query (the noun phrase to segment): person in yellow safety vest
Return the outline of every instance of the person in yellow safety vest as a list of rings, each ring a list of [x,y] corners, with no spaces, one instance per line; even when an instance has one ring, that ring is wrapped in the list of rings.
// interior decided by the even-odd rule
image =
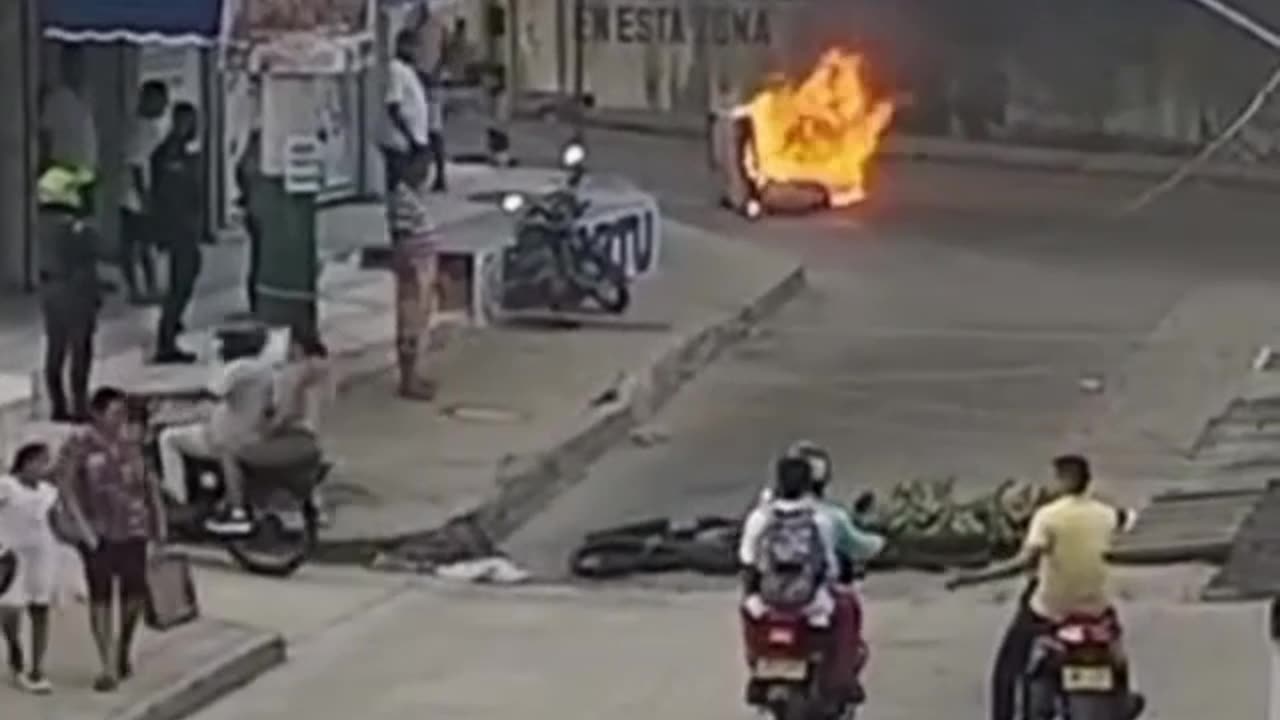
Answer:
[[[37,182],[38,277],[40,302],[44,325],[45,345],[43,372],[52,419],[62,422],[87,418],[94,338],[102,291],[97,271],[97,233],[86,220],[88,205],[85,192],[94,182],[93,172],[64,165],[55,165],[43,171]]]

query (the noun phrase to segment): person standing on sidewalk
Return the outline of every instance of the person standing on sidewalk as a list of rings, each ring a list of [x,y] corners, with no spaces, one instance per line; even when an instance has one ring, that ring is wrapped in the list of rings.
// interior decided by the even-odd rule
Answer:
[[[8,590],[0,595],[0,622],[8,652],[9,667],[14,680],[24,690],[37,694],[48,694],[53,688],[44,674],[44,662],[48,645],[50,608],[54,598],[60,567],[60,546],[53,529],[52,514],[59,498],[57,488],[47,481],[50,467],[50,452],[44,444],[23,445],[15,455],[10,474],[0,476],[0,545],[12,551],[17,558],[16,575]],[[24,612],[29,617],[31,632],[29,665],[23,655],[20,639],[21,616]]]
[[[142,305],[154,299],[158,291],[153,254],[155,243],[149,204],[151,197],[151,157],[165,137],[164,117],[169,104],[169,94],[166,84],[156,81],[148,81],[139,90],[137,113],[130,128],[126,159],[127,167],[122,183],[119,263],[129,300],[133,305]],[[138,284],[137,271],[141,271],[142,287]]]
[[[193,296],[202,265],[201,243],[204,235],[203,220],[204,203],[201,158],[191,147],[198,137],[198,113],[193,105],[183,102],[174,106],[170,131],[151,156],[152,200],[154,228],[169,256],[169,281],[158,326],[155,363],[191,364],[197,359],[195,355],[179,347],[178,340],[183,324],[183,319]]]
[[[435,228],[430,218],[424,194],[430,158],[425,150],[419,150],[409,158],[399,183],[394,190],[391,201],[392,259],[396,290],[396,340],[400,395],[406,399],[428,401],[434,399],[437,389],[436,382],[426,373],[428,337],[434,304],[436,277],[436,262],[434,242]]]
[[[93,356],[93,347],[102,290],[97,271],[96,234],[84,218],[88,212],[85,191],[92,181],[90,173],[56,164],[43,172],[37,183],[39,245],[37,249],[40,305],[43,319],[45,351],[43,373],[52,419],[59,423],[87,417],[88,392]],[[67,380],[70,384],[70,404],[68,404]]]
[[[386,101],[386,124],[382,145],[386,176],[386,193],[393,194],[400,183],[404,169],[411,157],[426,150],[430,142],[430,114],[426,89],[416,69],[416,33],[406,28],[396,36],[395,55],[390,62]]]
[[[147,561],[151,545],[165,542],[167,524],[160,486],[148,472],[141,443],[131,434],[127,396],[115,387],[96,390],[91,402],[91,423],[64,443],[56,464],[56,474],[68,517],[83,558],[88,589],[90,623],[101,667],[93,689],[108,693],[132,675],[132,644],[144,609],[147,592]],[[119,629],[117,634],[115,596],[119,589]]]
[[[246,297],[248,308],[251,314],[256,313],[258,308],[258,298],[257,285],[261,261],[262,225],[254,185],[260,170],[262,132],[260,127],[254,127],[251,131],[235,168],[236,183],[239,189],[237,202],[242,211],[245,230],[248,240],[248,253],[245,282]]]
[[[91,106],[86,97],[85,67],[82,48],[75,44],[65,44],[59,56],[60,84],[49,89],[43,99],[40,116],[39,145],[45,162],[85,172],[96,182],[99,164],[97,127]],[[86,188],[86,204],[92,207],[93,201],[90,190]]]

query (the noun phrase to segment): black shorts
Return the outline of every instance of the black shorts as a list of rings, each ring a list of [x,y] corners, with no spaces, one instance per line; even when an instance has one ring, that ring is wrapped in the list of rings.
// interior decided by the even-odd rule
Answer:
[[[137,247],[151,247],[155,245],[155,240],[150,217],[141,213],[122,208],[120,218],[121,222],[120,231],[123,241],[122,245],[129,245]]]
[[[132,539],[121,541],[101,541],[97,548],[90,550],[81,546],[90,603],[102,605],[111,601],[114,589],[118,583],[121,598],[127,600],[142,600],[147,594],[147,541],[143,539]]]

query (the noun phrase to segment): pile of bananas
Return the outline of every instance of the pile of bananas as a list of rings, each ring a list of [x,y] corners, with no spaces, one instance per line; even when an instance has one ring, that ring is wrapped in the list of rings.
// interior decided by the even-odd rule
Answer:
[[[1048,491],[1028,483],[1008,479],[990,493],[963,500],[956,498],[954,477],[940,480],[921,480],[898,484],[885,497],[864,496],[855,504],[855,516],[863,528],[883,534],[889,541],[885,564],[939,567],[976,565],[1010,555],[1018,548],[1034,511],[1049,499]]]

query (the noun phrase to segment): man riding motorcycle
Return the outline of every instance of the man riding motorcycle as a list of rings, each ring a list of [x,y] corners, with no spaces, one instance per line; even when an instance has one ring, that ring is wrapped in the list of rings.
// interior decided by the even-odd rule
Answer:
[[[826,492],[833,475],[833,464],[828,452],[813,442],[803,440],[795,443],[787,450],[786,456],[804,459],[810,463],[812,475],[812,494],[821,512],[829,514],[835,531],[835,550],[840,585],[850,585],[854,577],[856,567],[878,556],[887,543],[884,537],[864,530],[857,525],[849,509],[827,498]]]
[[[746,597],[744,607],[746,630],[770,610],[780,610],[780,603],[807,616],[812,626],[829,632],[831,642],[824,661],[823,684],[831,690],[830,700],[860,704],[865,697],[857,678],[867,654],[861,635],[861,610],[851,586],[853,562],[863,559],[869,549],[877,551],[883,542],[856,529],[846,511],[819,499],[817,493],[826,488],[830,464],[816,461],[822,450],[810,445],[811,456],[789,451],[776,463],[776,482],[749,516],[743,530],[740,560],[745,572]],[[810,553],[817,557],[809,570],[811,589],[790,599],[776,589],[804,586],[803,580],[778,580],[770,567],[773,539],[790,533],[789,526],[810,526]],[[837,551],[843,537],[850,538],[846,565],[851,571],[842,579]],[[752,648],[748,644],[748,663],[753,665]],[[783,544],[791,548],[801,543],[791,541]]]
[[[836,579],[835,529],[829,514],[818,512],[812,497],[812,472],[810,463],[799,458],[783,457],[775,464],[775,483],[769,500],[758,505],[748,514],[742,530],[738,555],[744,574],[744,609],[750,617],[761,617],[770,607],[770,600],[784,603],[802,612],[814,628],[829,628],[834,607],[831,588]],[[768,543],[787,522],[794,522],[799,538],[788,551],[794,554],[795,571],[788,577],[770,578],[771,570]]]
[[[1055,458],[1053,465],[1058,486],[1058,498],[1038,509],[1032,518],[1023,547],[1014,558],[979,571],[958,574],[946,582],[949,589],[1013,577],[1036,569],[1036,578],[1002,645],[1001,656],[1005,658],[1026,658],[1037,638],[1052,631],[1059,622],[1077,615],[1113,618],[1118,631],[1119,622],[1107,592],[1107,554],[1115,534],[1131,527],[1136,516],[1130,511],[1114,507],[1088,496],[1092,475],[1088,460],[1076,454]],[[1145,704],[1141,695],[1129,689],[1127,667],[1121,657],[1120,687],[1130,694],[1130,718],[1137,717]],[[995,697],[992,715],[1002,720],[1011,720],[1013,702],[1011,698]],[[1013,684],[997,677],[995,685],[1006,694],[1014,691]],[[1015,672],[1025,673],[1026,668],[997,668],[997,676]]]
[[[834,596],[836,605],[834,632],[840,650],[833,659],[832,676],[852,682],[850,687],[852,700],[858,704],[865,700],[865,692],[858,678],[869,657],[869,652],[862,636],[862,609],[854,587],[859,567],[878,555],[885,548],[885,537],[864,530],[857,525],[849,509],[827,498],[827,489],[833,476],[833,464],[829,453],[817,444],[803,440],[793,444],[785,455],[808,460],[812,474],[812,496],[820,511],[830,516],[835,534],[835,551],[837,566],[837,584]]]

